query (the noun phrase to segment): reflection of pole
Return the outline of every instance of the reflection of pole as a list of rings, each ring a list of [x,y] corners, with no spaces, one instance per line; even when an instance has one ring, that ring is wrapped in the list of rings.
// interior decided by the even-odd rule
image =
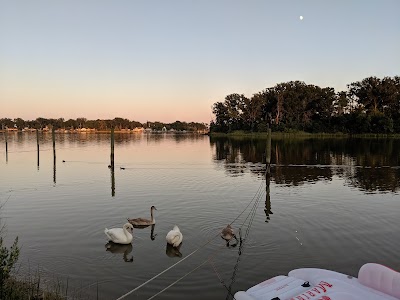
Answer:
[[[112,165],[110,169],[111,171],[111,194],[113,198],[115,195],[115,180],[114,165]]]
[[[53,151],[53,182],[56,183],[56,157],[55,140],[55,129],[53,125],[52,130],[52,135]]]
[[[114,164],[114,127],[112,127],[111,130],[111,153],[110,158],[111,162],[110,167],[111,165],[111,192],[113,198],[115,195],[115,181]]]
[[[39,143],[39,131],[37,128],[36,132],[37,142],[37,167],[39,171],[39,160],[40,162],[39,157],[39,152],[40,148]]]
[[[266,216],[266,223],[270,219],[269,214],[272,214],[271,208],[270,195],[270,183],[271,175],[270,171],[271,151],[271,130],[272,129],[268,128],[268,132],[266,150],[266,155],[265,153],[266,161],[266,171],[265,175],[266,181],[266,194],[265,209],[264,209]]]
[[[158,234],[154,235],[154,232],[155,224],[152,224],[151,231],[151,235],[150,236],[151,240],[155,240],[155,236]]]

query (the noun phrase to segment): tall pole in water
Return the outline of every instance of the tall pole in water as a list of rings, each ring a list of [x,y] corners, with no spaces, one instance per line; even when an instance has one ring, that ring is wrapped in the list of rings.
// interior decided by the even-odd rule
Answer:
[[[39,143],[39,129],[36,129],[37,146],[37,167],[39,171],[39,160],[40,162],[39,155],[40,148]]]
[[[115,195],[115,182],[114,163],[114,126],[112,126],[111,131],[111,150],[110,161],[111,179],[111,192],[113,198]]]
[[[55,140],[55,129],[53,125],[52,130],[52,135],[53,151],[53,182],[56,183],[56,157]]]
[[[111,153],[110,157],[111,163],[111,167],[114,168],[114,127],[112,127],[111,130]]]
[[[264,222],[268,222],[270,218],[268,214],[272,214],[271,208],[270,195],[270,184],[271,174],[270,170],[271,152],[271,129],[268,127],[267,141],[265,159],[266,157],[266,170],[265,174],[266,184],[266,194],[265,209],[264,209],[266,216],[266,221]]]
[[[6,155],[6,162],[8,162],[8,131],[6,127],[5,129],[3,124],[4,133],[5,137],[5,141]]]

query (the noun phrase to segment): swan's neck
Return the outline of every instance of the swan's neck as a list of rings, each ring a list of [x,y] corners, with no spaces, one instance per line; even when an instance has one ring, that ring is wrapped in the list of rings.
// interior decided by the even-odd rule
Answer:
[[[131,234],[130,233],[125,226],[123,229],[124,233],[127,238],[130,238]]]
[[[154,223],[155,221],[155,219],[153,213],[153,211],[155,210],[151,209],[151,222]]]

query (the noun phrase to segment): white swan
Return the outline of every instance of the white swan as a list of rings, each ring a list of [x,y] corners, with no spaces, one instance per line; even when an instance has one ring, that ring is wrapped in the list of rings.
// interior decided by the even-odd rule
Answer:
[[[127,219],[129,223],[135,226],[148,226],[154,224],[155,224],[155,219],[153,213],[154,210],[157,210],[155,206],[151,206],[150,210],[151,212],[151,219],[140,218],[132,219]]]
[[[129,244],[132,242],[133,236],[132,237],[133,226],[129,223],[125,223],[122,228],[115,228],[109,229],[105,228],[104,232],[110,241],[120,244]]]
[[[178,226],[175,225],[171,231],[169,231],[166,237],[167,242],[175,247],[179,246],[182,242],[183,238],[183,236],[178,227]]]

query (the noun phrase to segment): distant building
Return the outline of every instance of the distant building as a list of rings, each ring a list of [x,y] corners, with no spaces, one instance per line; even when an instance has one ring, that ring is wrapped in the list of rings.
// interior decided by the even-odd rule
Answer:
[[[142,133],[144,130],[144,128],[142,127],[134,127],[136,128],[132,129],[132,132],[138,133]]]

